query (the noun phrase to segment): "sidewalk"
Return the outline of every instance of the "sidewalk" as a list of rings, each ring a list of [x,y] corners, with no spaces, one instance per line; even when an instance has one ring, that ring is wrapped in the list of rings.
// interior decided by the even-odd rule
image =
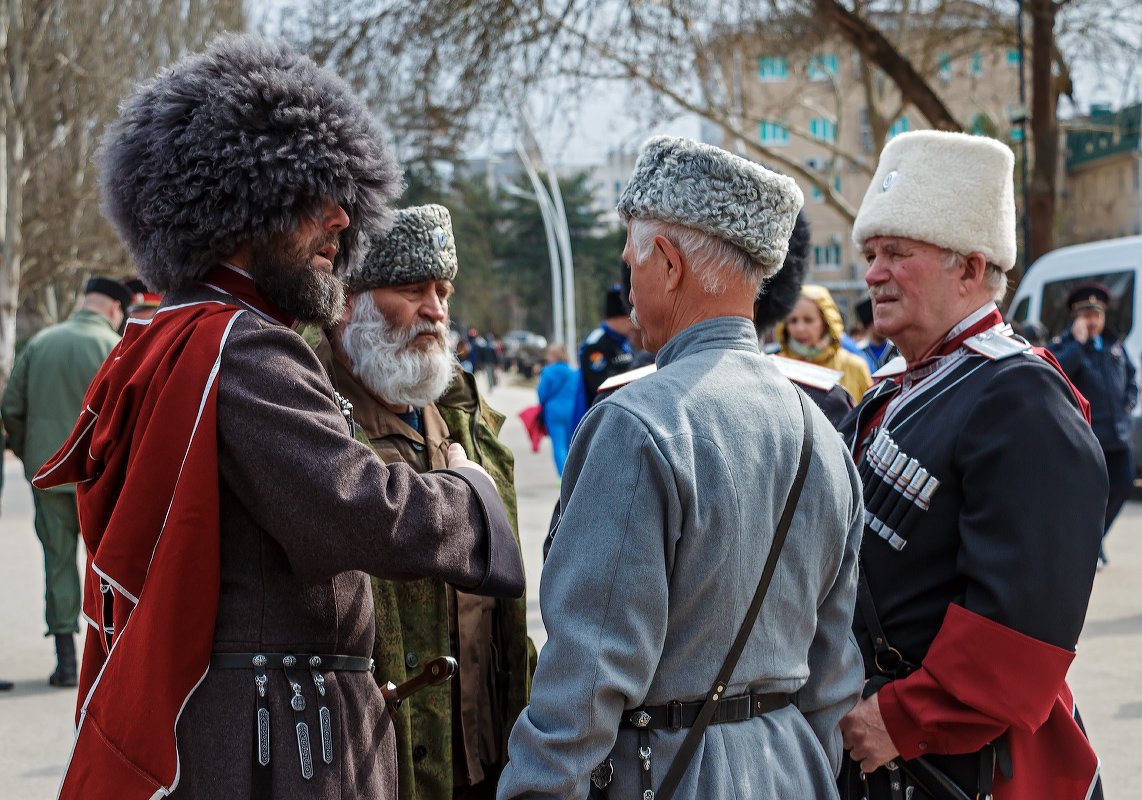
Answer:
[[[52,640],[44,638],[42,554],[33,531],[31,495],[18,461],[9,455],[5,462],[5,483],[0,531],[0,630],[5,631],[0,653],[0,677],[17,682],[15,690],[0,694],[0,796],[7,800],[52,800],[70,752],[77,692],[48,687],[47,677],[55,666]],[[1142,739],[1142,608],[1142,501],[1126,505],[1106,544],[1112,562],[1097,577],[1086,624],[1069,680],[1102,765],[1107,800],[1142,798],[1142,760],[1137,753]],[[558,487],[548,439],[533,455],[517,413],[536,402],[533,388],[501,384],[487,397],[492,406],[507,416],[501,437],[516,455],[516,478],[520,520],[528,582],[529,629],[538,647],[545,639],[538,603],[541,548]]]

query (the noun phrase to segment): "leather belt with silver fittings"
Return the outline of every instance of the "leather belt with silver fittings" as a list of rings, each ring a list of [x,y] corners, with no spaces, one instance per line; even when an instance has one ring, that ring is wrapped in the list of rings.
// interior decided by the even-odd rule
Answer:
[[[647,730],[677,730],[692,727],[704,701],[683,702],[675,700],[659,706],[643,706],[625,711],[620,721],[620,729]],[[717,724],[747,720],[782,708],[789,704],[789,696],[782,693],[748,694],[726,697],[718,700],[710,724]]]
[[[308,725],[305,718],[306,703],[296,669],[308,667],[317,698],[322,761],[332,765],[333,751],[331,715],[327,704],[324,671],[374,672],[374,664],[372,658],[359,656],[310,654],[300,656],[287,653],[213,653],[209,665],[215,669],[252,669],[254,673],[256,712],[257,763],[264,768],[270,764],[270,716],[267,696],[268,682],[267,670],[282,669],[291,689],[290,705],[293,709],[302,777],[308,780],[313,777],[313,757]]]

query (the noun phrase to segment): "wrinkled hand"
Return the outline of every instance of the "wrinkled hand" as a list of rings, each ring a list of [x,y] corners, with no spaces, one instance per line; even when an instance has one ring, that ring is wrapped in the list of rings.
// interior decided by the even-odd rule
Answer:
[[[463,446],[457,443],[453,443],[449,445],[447,452],[447,465],[449,469],[463,468],[477,471],[481,473],[491,481],[492,480],[484,468],[477,463],[468,459],[464,450]]]
[[[1089,329],[1087,321],[1081,317],[1076,317],[1073,321],[1071,328],[1071,332],[1076,341],[1081,344],[1085,344],[1089,338]]]
[[[862,698],[853,709],[841,719],[840,725],[845,749],[851,750],[851,759],[860,762],[860,769],[868,774],[899,755],[898,751],[887,731],[879,707],[878,698],[875,694],[868,698]]]

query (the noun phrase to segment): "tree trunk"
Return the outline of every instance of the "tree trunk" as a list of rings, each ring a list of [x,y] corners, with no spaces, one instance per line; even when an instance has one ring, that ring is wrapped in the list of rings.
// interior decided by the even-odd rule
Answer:
[[[814,0],[814,5],[819,15],[826,20],[866,59],[880,68],[898,87],[904,100],[915,106],[935,129],[960,132],[964,129],[954,117],[943,102],[911,64],[876,27],[849,10],[836,0]]]
[[[1025,244],[1025,263],[1028,267],[1038,258],[1055,248],[1055,228],[1056,186],[1058,167],[1057,91],[1052,72],[1054,49],[1053,33],[1058,6],[1053,0],[1030,0],[1028,6],[1031,17],[1031,99],[1030,120],[1033,167],[1026,198],[1030,240]]]

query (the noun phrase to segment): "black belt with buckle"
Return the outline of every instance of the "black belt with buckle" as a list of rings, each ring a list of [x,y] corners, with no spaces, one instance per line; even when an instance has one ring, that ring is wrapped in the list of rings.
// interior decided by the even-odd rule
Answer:
[[[677,730],[692,727],[705,701],[684,702],[675,700],[663,705],[653,706],[643,706],[625,711],[620,721],[619,729],[648,730]],[[782,693],[750,694],[725,697],[717,701],[710,724],[742,721],[783,708],[790,703],[789,695]]]

